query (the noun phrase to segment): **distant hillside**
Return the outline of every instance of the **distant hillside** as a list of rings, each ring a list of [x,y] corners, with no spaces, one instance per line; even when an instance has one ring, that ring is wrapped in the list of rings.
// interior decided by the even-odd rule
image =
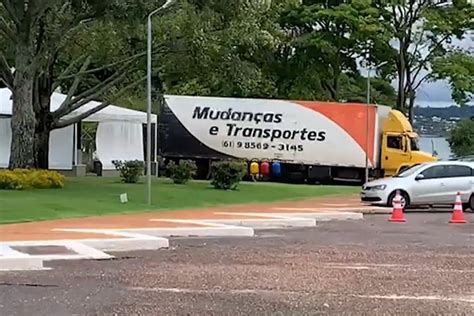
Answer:
[[[422,116],[426,118],[436,116],[444,119],[448,119],[452,117],[469,118],[474,116],[474,106],[466,106],[462,107],[456,106],[450,106],[452,107],[441,108],[419,107],[415,107],[414,111],[416,116]]]

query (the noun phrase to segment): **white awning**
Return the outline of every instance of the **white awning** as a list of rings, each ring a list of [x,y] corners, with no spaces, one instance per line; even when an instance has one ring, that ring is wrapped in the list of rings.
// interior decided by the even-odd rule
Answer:
[[[128,109],[113,105],[110,105],[83,120],[85,122],[124,122],[147,123],[147,117],[146,112]],[[11,92],[8,88],[0,89],[0,116],[10,116],[12,113],[12,107]],[[58,109],[66,98],[66,95],[59,93],[53,93],[50,106],[51,111],[54,111]],[[84,113],[100,104],[100,102],[95,101],[91,101],[72,113],[64,117],[65,119],[71,117]],[[155,123],[157,119],[156,115],[152,113],[152,122]]]

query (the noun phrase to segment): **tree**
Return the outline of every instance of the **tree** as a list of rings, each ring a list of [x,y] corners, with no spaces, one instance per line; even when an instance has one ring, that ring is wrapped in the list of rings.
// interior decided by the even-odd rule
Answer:
[[[345,1],[306,0],[299,3],[295,2],[282,14],[281,25],[286,30],[290,38],[288,45],[283,48],[280,57],[280,67],[284,75],[280,81],[289,96],[300,95],[306,98],[314,98],[326,100],[341,100],[341,80],[346,77],[356,78],[360,75],[357,66],[357,58],[364,56],[367,49],[367,43],[372,42],[374,46],[383,48],[388,39],[385,35],[385,28],[378,21],[379,13],[368,1],[358,0],[349,2]],[[375,54],[370,58],[373,63],[379,55]],[[344,81],[350,83],[351,79]]]
[[[461,50],[455,50],[445,55],[435,59],[432,66],[433,70],[432,75],[433,79],[447,79],[450,85],[452,93],[452,98],[458,105],[464,105],[474,97],[474,56],[472,53]]]
[[[11,68],[6,59],[4,53],[5,47],[0,52],[0,65],[2,80],[6,86],[12,90],[13,107],[11,124],[13,137],[11,146],[10,167],[27,167],[33,165],[33,144],[35,124],[35,117],[33,109],[33,92],[34,80],[38,65],[38,52],[36,48],[33,33],[37,32],[38,23],[37,16],[41,16],[44,12],[44,8],[39,1],[32,1],[26,4],[22,1],[2,0],[1,14],[0,19],[0,34],[13,45],[11,45],[14,56],[15,73],[11,73]]]
[[[397,81],[398,90],[397,107],[409,115],[410,121],[413,116],[413,108],[417,90],[421,84],[432,78],[442,78],[439,76],[431,77],[432,62],[453,50],[449,45],[454,39],[461,39],[467,31],[473,28],[473,5],[465,0],[454,0],[450,5],[444,5],[437,1],[427,0],[406,0],[404,1],[387,1],[374,2],[376,7],[380,10],[383,21],[395,41]],[[440,71],[437,75],[444,74],[448,74]]]
[[[2,81],[11,89],[13,94],[12,143],[10,159],[10,168],[34,166],[48,168],[49,134],[51,130],[73,124],[91,115],[109,105],[112,101],[121,96],[130,88],[141,82],[143,78],[132,75],[137,68],[135,61],[145,53],[133,55],[111,64],[90,69],[93,51],[88,47],[77,54],[71,54],[71,47],[84,31],[94,27],[90,22],[100,18],[106,20],[111,12],[128,12],[133,3],[124,1],[107,2],[94,0],[45,1],[31,0],[25,4],[10,0],[2,0],[2,11],[7,13],[8,21],[2,16],[0,27],[3,37],[8,39],[14,48],[13,64],[15,71],[12,75],[5,52],[0,52],[0,65]],[[67,86],[67,98],[56,111],[50,112],[50,98],[55,89],[63,85]],[[79,115],[74,113],[80,108],[91,101],[98,98],[106,99],[101,104]],[[86,76],[91,74],[102,74],[101,80],[92,85],[80,86]],[[157,1],[149,1],[146,5],[151,5]],[[135,17],[144,19],[144,15]]]
[[[268,71],[268,62],[272,57],[280,40],[281,32],[277,22],[276,10],[277,2],[266,3],[256,1],[189,0],[180,2],[179,9],[155,22],[155,40],[162,45],[171,48],[172,52],[158,55],[155,62],[168,92],[174,94],[227,96],[242,97],[272,97],[275,93],[274,82]]]
[[[474,117],[471,117],[471,119],[465,119],[459,122],[451,132],[448,141],[450,145],[451,149],[455,155],[459,157],[463,156],[474,155]]]

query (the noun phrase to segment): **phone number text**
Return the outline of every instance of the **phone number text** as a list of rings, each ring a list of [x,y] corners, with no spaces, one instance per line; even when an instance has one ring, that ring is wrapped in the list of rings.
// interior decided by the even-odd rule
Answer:
[[[304,150],[303,145],[288,144],[284,143],[274,144],[255,142],[229,141],[225,140],[222,143],[222,147],[227,148],[247,149],[252,150],[252,149],[263,150],[268,150],[289,151],[296,151],[300,152]]]

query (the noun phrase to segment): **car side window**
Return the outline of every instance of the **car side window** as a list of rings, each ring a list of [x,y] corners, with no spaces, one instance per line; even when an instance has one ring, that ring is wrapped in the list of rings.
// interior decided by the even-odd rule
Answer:
[[[472,168],[468,167],[470,166],[454,165],[448,165],[447,167],[446,165],[447,171],[447,176],[450,177],[468,177],[472,176]]]
[[[445,166],[433,166],[421,172],[421,173],[424,177],[424,179],[430,179],[443,178],[447,176],[447,174]]]
[[[388,148],[400,150],[402,150],[402,137],[400,136],[387,136],[387,144]]]

